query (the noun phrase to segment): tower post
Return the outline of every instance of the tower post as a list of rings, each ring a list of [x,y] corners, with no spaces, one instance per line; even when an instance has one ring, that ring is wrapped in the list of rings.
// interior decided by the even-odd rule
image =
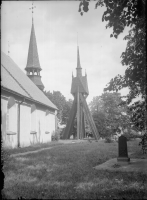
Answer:
[[[85,125],[84,118],[86,118],[94,136],[96,140],[99,139],[99,135],[96,127],[90,112],[88,106],[86,102],[86,98],[88,95],[89,94],[87,80],[87,74],[84,75],[86,76],[82,76],[82,70],[80,62],[79,47],[77,47],[77,66],[76,70],[77,70],[76,76],[75,78],[72,74],[72,80],[71,93],[74,97],[74,101],[72,107],[69,117],[69,119],[63,135],[63,139],[67,139],[71,137],[69,136],[72,135],[72,129],[74,124],[74,120],[77,112],[77,139],[83,139],[85,135]]]
[[[77,97],[77,139],[80,139],[80,107],[79,94],[79,88],[78,86]]]

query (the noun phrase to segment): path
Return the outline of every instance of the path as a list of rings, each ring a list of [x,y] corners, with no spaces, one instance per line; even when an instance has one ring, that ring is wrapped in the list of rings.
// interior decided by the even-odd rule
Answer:
[[[9,156],[12,157],[21,156],[31,154],[40,152],[46,150],[51,149],[55,147],[56,147],[56,145],[54,146],[43,148],[42,148],[35,150],[24,152],[12,154]],[[85,142],[85,140],[59,140],[58,143],[62,144],[60,145],[65,144],[72,144]]]

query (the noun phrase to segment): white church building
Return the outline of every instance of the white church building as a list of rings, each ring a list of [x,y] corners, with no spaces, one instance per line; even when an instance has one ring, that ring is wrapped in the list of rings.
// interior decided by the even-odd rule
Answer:
[[[32,26],[29,46],[27,64],[25,70],[26,70],[26,74],[21,70],[9,56],[2,52],[1,53],[1,122],[2,146],[6,148],[13,148],[29,146],[38,143],[43,143],[50,142],[52,134],[57,128],[57,108],[46,96],[43,92],[44,86],[41,80],[40,72],[41,70],[38,53],[36,40],[33,19],[32,20]]]

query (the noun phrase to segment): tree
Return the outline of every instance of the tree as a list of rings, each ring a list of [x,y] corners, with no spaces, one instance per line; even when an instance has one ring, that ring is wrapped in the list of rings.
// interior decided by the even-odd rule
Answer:
[[[53,103],[57,106],[58,110],[59,108],[57,115],[58,118],[60,123],[62,124],[66,124],[68,119],[70,110],[72,105],[72,100],[70,99],[67,101],[65,97],[62,95],[60,91],[53,91],[53,92],[52,94],[49,90],[48,92],[45,92],[46,95],[52,102]]]
[[[69,99],[68,102],[67,100],[63,106],[62,115],[62,124],[67,124],[67,123],[69,116],[73,101],[74,100]]]
[[[131,126],[130,121],[130,119],[127,107],[124,103],[119,93],[110,93],[106,92],[101,95],[102,96],[94,97],[92,101],[89,105],[90,107],[90,109],[98,130],[101,136],[104,137],[110,136],[115,134],[117,132],[115,131],[120,131],[120,127],[121,127],[123,131],[125,128],[129,128]]]
[[[126,26],[129,26],[131,29],[128,34],[124,39],[128,41],[127,46],[125,52],[122,52],[121,59],[122,57],[122,65],[126,65],[127,67],[126,71],[124,76],[119,75],[112,79],[110,81],[104,91],[117,91],[123,88],[128,87],[130,92],[126,97],[126,101],[129,106],[133,99],[140,95],[142,98],[142,100],[130,106],[130,109],[133,113],[131,118],[134,125],[138,127],[139,130],[146,130],[146,126],[147,122],[146,117],[146,108],[145,104],[146,98],[146,50],[145,46],[146,42],[146,19],[145,0],[98,0],[96,4],[96,8],[99,6],[105,6],[107,10],[103,14],[102,21],[107,21],[106,28],[113,28],[113,33],[109,36],[117,38],[119,34],[123,32]],[[83,13],[88,11],[89,0],[81,0],[79,7],[79,11],[83,16]]]

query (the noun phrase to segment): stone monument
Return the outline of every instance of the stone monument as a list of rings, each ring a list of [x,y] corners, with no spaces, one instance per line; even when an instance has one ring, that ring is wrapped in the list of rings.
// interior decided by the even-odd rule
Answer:
[[[127,163],[128,162],[129,163],[130,162],[130,158],[128,156],[127,144],[127,140],[125,136],[121,135],[119,138],[118,143],[118,156],[117,161],[119,162],[123,162]]]

